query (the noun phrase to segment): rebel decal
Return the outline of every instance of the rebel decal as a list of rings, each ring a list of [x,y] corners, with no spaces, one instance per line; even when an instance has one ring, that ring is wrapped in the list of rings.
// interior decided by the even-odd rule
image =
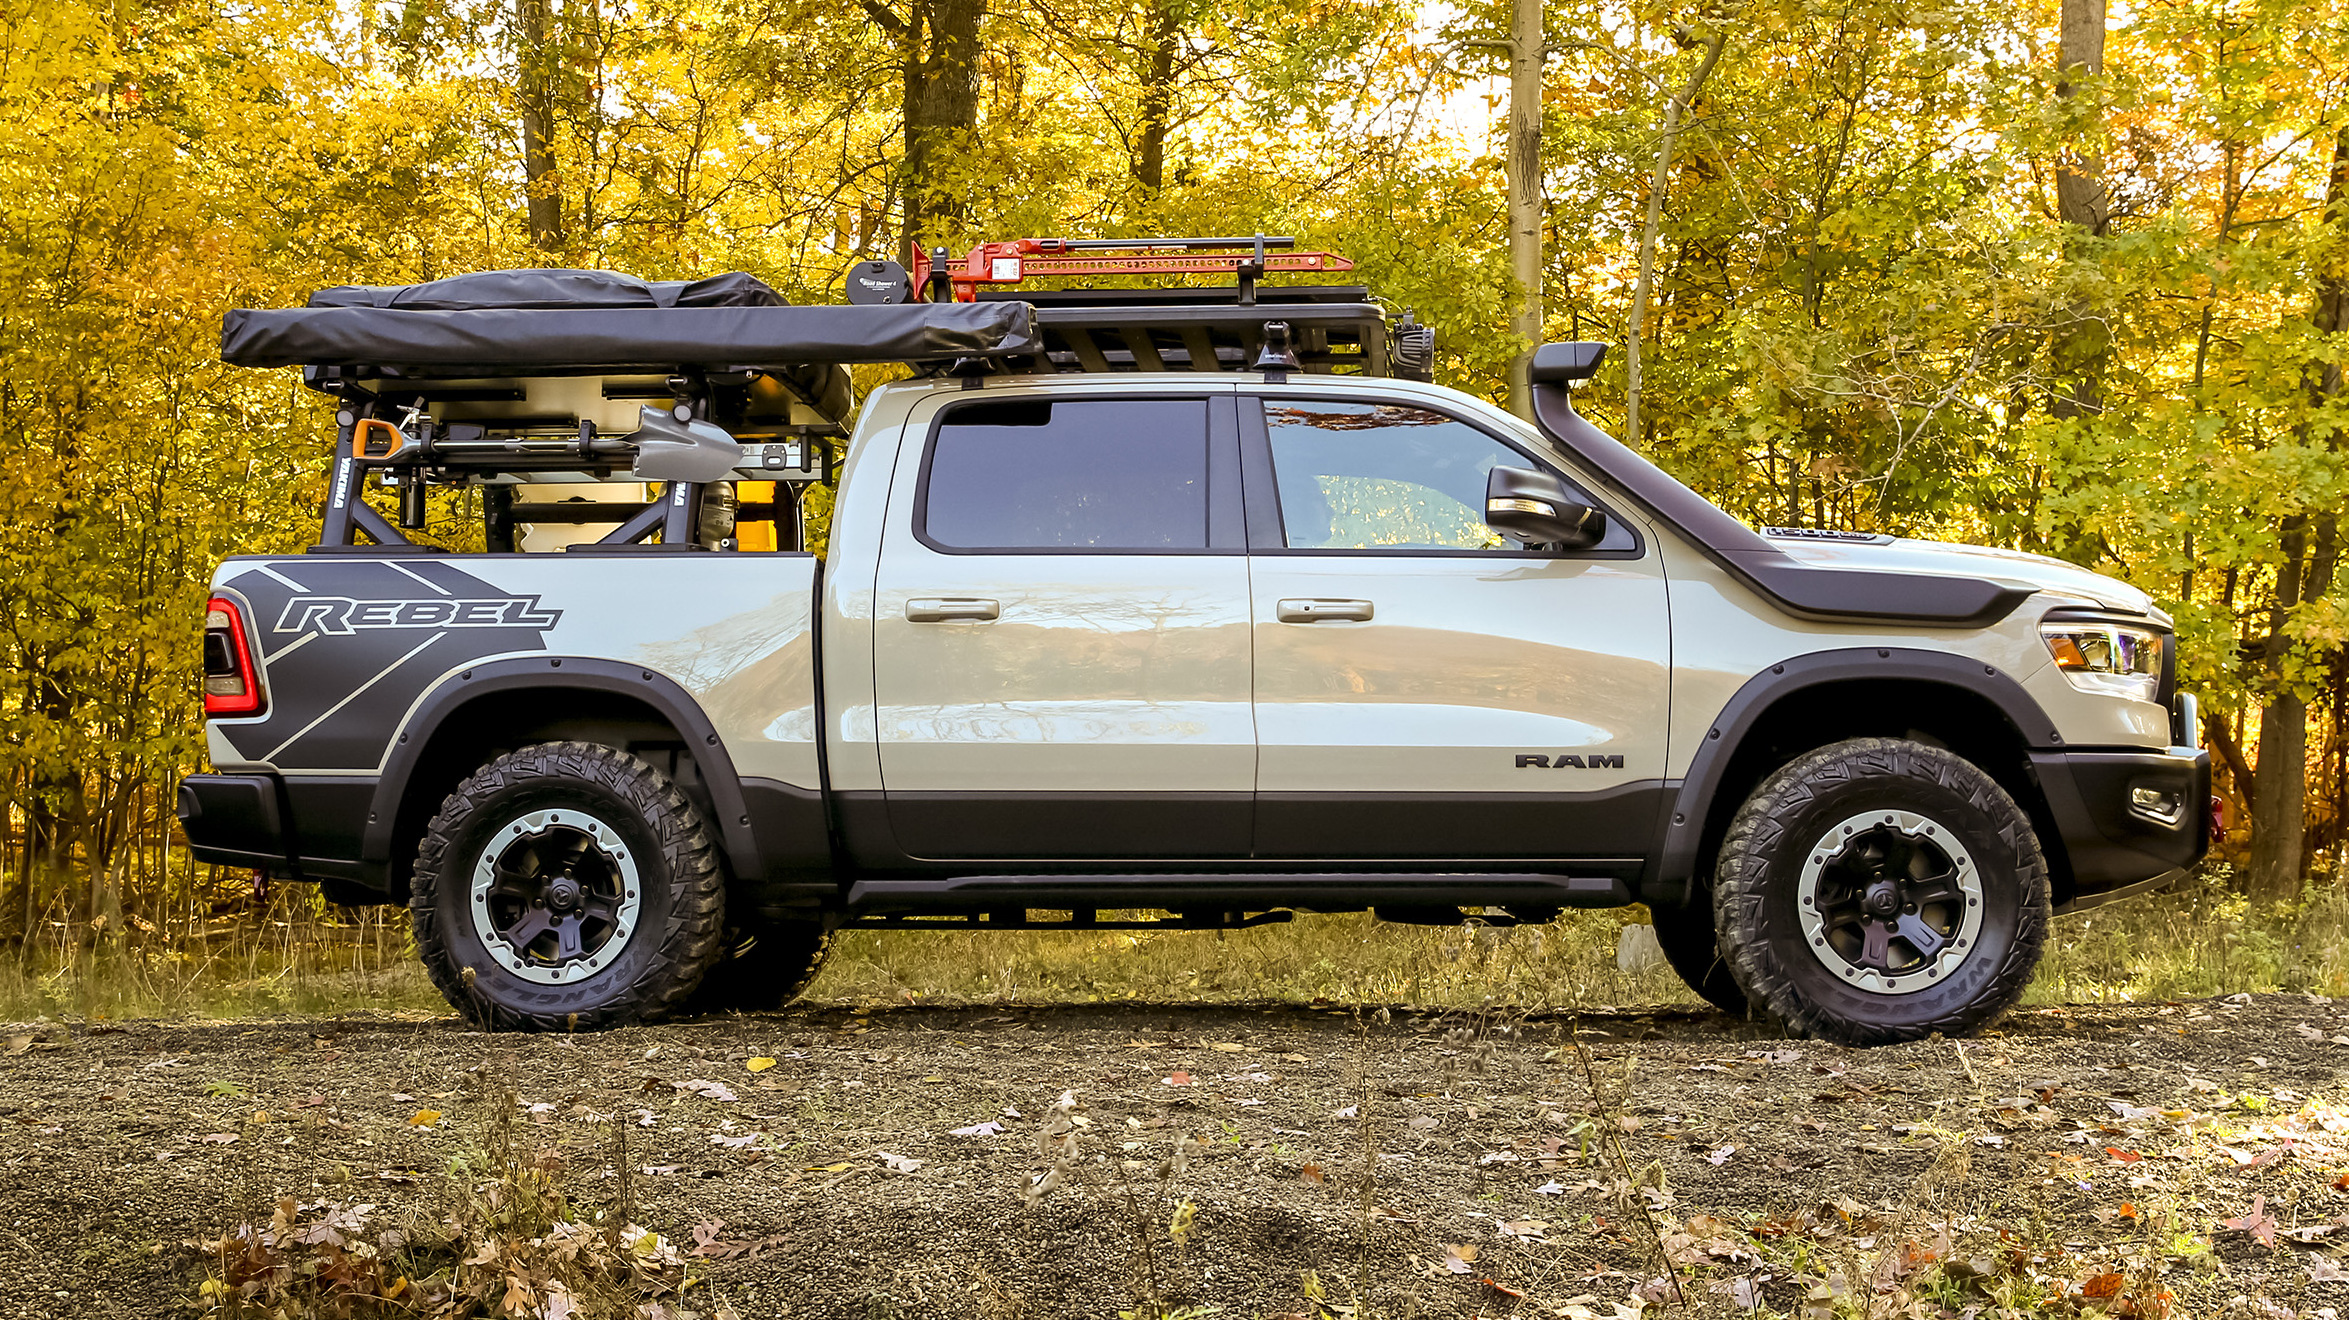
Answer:
[[[447,561],[421,557],[319,557],[230,562],[221,584],[249,600],[270,701],[264,719],[215,723],[215,727],[245,758],[291,770],[367,772],[379,765],[397,734],[397,726],[427,687],[447,672],[486,657],[546,650],[545,634],[559,624],[563,611],[540,605],[540,596],[506,590]]]
[[[552,628],[560,621],[561,611],[539,608],[537,595],[505,597],[410,599],[356,599],[348,597],[298,596],[288,601],[272,631],[282,633],[317,632],[328,635],[347,635],[359,629],[394,628]]]

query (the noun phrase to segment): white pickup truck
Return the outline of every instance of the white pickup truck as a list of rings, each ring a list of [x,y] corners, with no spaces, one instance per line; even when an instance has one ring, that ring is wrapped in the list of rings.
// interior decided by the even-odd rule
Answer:
[[[842,927],[1248,926],[1303,912],[1372,910],[1391,921],[1543,922],[1567,908],[1647,903],[1674,967],[1712,1003],[1831,1040],[1873,1044],[1980,1027],[2015,1002],[2039,957],[2052,914],[2170,878],[2207,849],[2209,774],[2166,617],[2136,588],[2042,556],[1835,531],[1748,528],[1581,418],[1571,400],[1604,348],[1552,343],[1535,359],[1536,422],[1409,375],[1425,354],[1356,289],[1072,293],[792,308],[737,281],[668,287],[575,272],[516,272],[401,290],[331,290],[305,309],[231,313],[223,355],[250,366],[296,366],[339,406],[339,446],[319,545],[219,565],[206,628],[210,773],[183,782],[179,809],[198,858],[321,883],[337,901],[407,903],[430,972],[461,1012],[489,1027],[565,1029],[650,1020],[689,1007],[774,1007],[799,992]],[[833,485],[827,554],[799,552],[798,495]],[[846,363],[906,361],[917,377],[873,389],[849,419]],[[406,533],[462,514],[485,549],[453,554]],[[598,541],[555,534],[594,518],[620,524]],[[397,489],[397,519],[368,503],[369,487]],[[626,499],[545,500],[560,488]]]

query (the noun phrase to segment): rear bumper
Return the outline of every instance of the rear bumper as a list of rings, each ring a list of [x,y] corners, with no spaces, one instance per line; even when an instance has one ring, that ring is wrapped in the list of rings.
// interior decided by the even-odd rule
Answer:
[[[196,861],[283,873],[289,869],[277,777],[269,775],[189,775],[182,780],[177,791],[176,813]]]
[[[282,878],[305,880],[347,880],[382,889],[387,868],[360,861],[360,843],[375,786],[373,778],[281,776],[265,774],[193,774],[180,781],[175,809],[195,859],[201,862],[262,870]]]
[[[2029,758],[2056,828],[2069,883],[2059,871],[2056,896],[2058,909],[2091,905],[2096,898],[2192,867],[2209,850],[2210,757],[2206,750],[2182,746],[2165,749],[2039,751]]]

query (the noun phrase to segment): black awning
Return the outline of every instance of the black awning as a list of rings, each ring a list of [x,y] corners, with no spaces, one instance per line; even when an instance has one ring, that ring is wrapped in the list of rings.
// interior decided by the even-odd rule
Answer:
[[[724,366],[761,367],[814,363],[916,362],[1034,354],[1042,347],[1027,303],[989,302],[850,306],[713,306],[419,310],[365,306],[229,311],[224,319],[221,360],[247,367],[348,366],[388,369],[403,375],[481,376]]]

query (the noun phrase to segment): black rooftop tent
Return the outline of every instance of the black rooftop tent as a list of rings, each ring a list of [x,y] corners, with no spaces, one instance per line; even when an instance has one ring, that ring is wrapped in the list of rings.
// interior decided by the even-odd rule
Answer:
[[[702,281],[657,283],[600,271],[491,271],[414,286],[347,286],[320,292],[302,309],[228,311],[223,324],[222,360],[250,367],[353,367],[365,374],[402,379],[608,373],[617,370],[935,361],[1035,354],[1041,347],[1025,302],[789,306],[756,278],[737,273]]]

